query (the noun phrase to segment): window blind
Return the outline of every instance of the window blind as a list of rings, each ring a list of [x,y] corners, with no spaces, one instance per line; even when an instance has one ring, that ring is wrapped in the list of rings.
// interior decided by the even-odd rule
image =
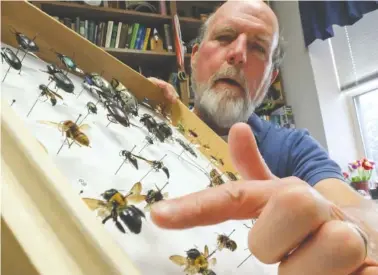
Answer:
[[[376,10],[366,14],[358,21],[354,25],[342,27],[338,26],[333,26],[335,36],[330,39],[332,49],[334,57],[335,69],[337,73],[341,92],[378,77],[378,10]]]

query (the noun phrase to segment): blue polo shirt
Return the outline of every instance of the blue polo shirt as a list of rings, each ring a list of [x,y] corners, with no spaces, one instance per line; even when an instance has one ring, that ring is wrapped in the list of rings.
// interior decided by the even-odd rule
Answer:
[[[340,167],[336,163],[330,159],[328,154],[317,141],[310,136],[307,130],[292,129],[282,128],[260,118],[254,113],[247,122],[251,127],[256,139],[259,150],[263,157],[267,165],[276,176],[282,178],[284,177],[295,176],[299,178],[313,186],[318,182],[324,179],[333,178],[344,180],[342,174]]]

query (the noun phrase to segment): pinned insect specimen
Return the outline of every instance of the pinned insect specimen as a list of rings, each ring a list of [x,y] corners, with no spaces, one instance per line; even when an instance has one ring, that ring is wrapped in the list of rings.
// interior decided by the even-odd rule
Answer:
[[[63,54],[58,52],[53,49],[49,49],[54,52],[62,63],[66,68],[67,70],[66,75],[68,74],[68,70],[71,70],[79,73],[83,73],[83,71],[77,67],[76,63],[74,62],[73,58],[71,58]],[[74,54],[75,56],[75,53]]]
[[[181,266],[185,266],[184,272],[191,275],[198,274],[216,275],[209,267],[216,265],[216,258],[208,259],[212,256],[209,255],[209,251],[207,245],[205,245],[204,252],[205,253],[201,253],[198,249],[194,248],[191,249],[186,252],[186,257],[178,255],[174,255],[169,258],[172,262],[176,264]]]
[[[33,39],[31,39],[24,34],[20,32],[19,32],[11,26],[10,27],[10,31],[16,36],[16,40],[19,46],[17,51],[16,53],[16,57],[17,55],[20,49],[21,49],[24,51],[24,55],[21,60],[20,62],[22,63],[25,57],[28,52],[35,52],[39,51],[39,48],[35,42],[35,40],[37,36],[37,34],[35,35]],[[21,67],[19,70],[19,75],[21,72]]]
[[[110,122],[109,123],[107,126],[111,123],[118,123],[125,127],[129,127],[130,126],[130,122],[127,114],[119,105],[113,102],[109,101],[105,101],[105,106],[108,111],[107,117]]]
[[[131,92],[127,90],[123,84],[116,79],[114,77],[111,81],[111,84],[115,91],[115,94],[114,99],[124,108],[126,112],[131,114],[135,116],[138,116],[138,101],[137,99]]]
[[[73,93],[75,87],[73,83],[70,78],[64,74],[62,70],[61,70],[53,64],[49,64],[48,66],[47,64],[47,71],[41,71],[49,74],[49,84],[48,82],[47,87],[49,86],[51,82],[55,81],[55,88],[59,88],[68,93]]]
[[[221,176],[222,176],[216,169],[212,169],[210,172],[210,183],[209,187],[213,187],[221,185],[225,183]]]
[[[40,86],[39,84],[39,89],[42,91],[38,96],[36,100],[29,111],[27,115],[27,117],[28,117],[34,108],[38,101],[40,97],[45,96],[47,101],[48,98],[53,106],[55,106],[57,102],[57,98],[60,98],[62,101],[63,99],[64,98],[57,93],[49,89],[46,85],[42,84]]]
[[[178,138],[174,139],[182,146],[184,150],[180,155],[181,157],[181,155],[185,150],[187,151],[195,157],[197,158],[197,155],[193,149],[190,145],[186,143],[182,140]]]
[[[116,94],[112,86],[107,80],[97,73],[89,73],[88,76],[96,87],[100,88],[101,92],[101,96],[107,99],[107,100],[111,100]]]
[[[151,115],[147,114],[143,114],[142,118],[140,120],[148,130],[151,133],[153,133],[154,129],[156,129],[157,125],[157,123],[156,121]]]
[[[251,253],[236,267],[238,268],[244,264],[249,258],[253,256],[253,254]],[[245,250],[249,250],[247,249],[249,248],[245,249]]]
[[[220,234],[219,233],[217,238],[218,250],[220,251],[224,248],[225,248],[233,252],[234,251],[237,249],[237,245],[235,241],[231,240],[230,237],[235,231],[235,229],[228,235]]]
[[[80,147],[83,146],[90,147],[90,141],[87,135],[81,131],[89,128],[89,125],[85,124],[79,126],[76,124],[79,119],[82,115],[80,114],[75,122],[74,122],[70,120],[62,121],[59,123],[48,121],[39,121],[39,123],[50,125],[51,125],[58,128],[62,133],[66,135],[66,137],[60,148],[57,153],[58,155],[61,150],[63,146],[68,139],[72,139],[72,141],[70,145],[69,143],[69,148],[71,147],[73,143],[77,143]]]
[[[163,200],[168,197],[168,192],[162,193],[162,190],[168,185],[168,181],[161,189],[155,185],[156,189],[157,190],[152,189],[148,190],[147,194],[145,196],[145,200],[147,204],[144,209],[145,211],[149,211],[152,205],[153,204],[159,201]]]
[[[170,176],[169,171],[167,167],[165,166],[164,165],[162,161],[153,160],[149,160],[140,156],[134,155],[135,157],[144,161],[148,163],[151,167],[153,169],[156,171],[162,170],[165,173],[168,179]],[[163,157],[164,158],[166,155]]]
[[[154,143],[153,139],[149,136],[145,136],[146,143],[145,144],[139,152],[139,155],[148,145],[152,145]]]
[[[132,153],[133,149],[134,150],[136,146],[136,144],[132,149],[131,151],[124,150],[120,151],[119,155],[125,158],[124,159],[124,160],[119,167],[115,173],[115,175],[116,175],[126,161],[129,161],[137,170],[138,168],[138,164],[137,160],[133,154]]]
[[[183,126],[181,122],[182,121],[178,122],[177,127],[176,127],[179,132],[184,135],[185,135],[186,130],[184,126]]]
[[[89,101],[86,105],[87,109],[87,113],[83,119],[82,119],[81,123],[83,123],[86,118],[87,118],[89,114],[97,114],[97,107],[94,103]]]
[[[189,129],[188,132],[190,137],[197,138],[198,138],[198,134],[194,131],[196,130]]]
[[[20,70],[22,66],[22,64],[20,60],[17,56],[10,48],[2,47],[1,50],[1,54],[2,64],[4,59],[8,63],[9,67],[2,81],[3,83],[5,79],[11,67],[12,68],[16,70]]]
[[[171,137],[173,133],[172,130],[168,124],[164,122],[159,122],[161,123],[158,123],[156,128],[154,132],[155,132],[156,137],[162,142],[163,142],[167,139]]]
[[[116,189],[112,189],[105,191],[102,195],[104,200],[100,200],[89,198],[83,198],[84,201],[88,206],[91,210],[97,210],[99,215],[103,219],[102,223],[105,224],[109,219],[113,219],[116,226],[122,233],[127,233],[118,218],[119,217],[124,224],[132,233],[139,234],[142,228],[142,218],[145,218],[145,215],[142,210],[133,205],[130,205],[130,203],[138,203],[143,201],[143,197],[140,195],[142,187],[140,182],[137,182],[131,189],[129,193],[124,196]]]
[[[233,173],[229,171],[226,171],[225,173],[230,180],[233,181],[237,181],[238,180],[237,176]]]
[[[210,150],[210,145],[208,144],[203,144],[202,147],[207,150]]]

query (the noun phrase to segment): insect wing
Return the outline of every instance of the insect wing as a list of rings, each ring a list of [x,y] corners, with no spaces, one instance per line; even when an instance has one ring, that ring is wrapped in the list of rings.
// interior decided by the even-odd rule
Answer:
[[[138,163],[136,158],[131,155],[127,155],[127,158],[134,167],[138,170]]]
[[[91,210],[95,210],[99,208],[105,207],[107,206],[106,202],[103,202],[105,201],[89,198],[83,198],[83,200]]]
[[[208,257],[209,253],[209,250],[207,245],[205,245],[204,250],[204,256],[207,257]]]
[[[172,255],[174,256],[170,256],[169,259],[176,264],[181,266],[189,264],[188,263],[187,257],[186,259],[185,257],[178,255]]]
[[[80,125],[79,129],[82,131],[85,131],[90,129],[90,125],[88,124],[82,124],[84,125]]]
[[[212,258],[212,259],[208,261],[209,265],[209,266],[213,266],[216,265],[217,261],[216,258]]]
[[[167,167],[163,166],[162,169],[166,175],[169,180],[170,175],[169,172],[169,171]]]
[[[168,198],[169,194],[170,193],[167,192],[163,193],[163,198],[166,198],[164,199]]]
[[[62,100],[63,100],[63,97],[57,93],[53,91],[51,91],[53,94]]]
[[[137,194],[139,195],[140,194],[142,189],[142,185],[141,182],[138,182],[134,184],[130,191],[130,193],[134,195]]]
[[[39,121],[41,120],[37,121],[38,123],[52,126],[59,128],[60,123],[58,123],[50,121]]]
[[[132,194],[134,195],[131,195],[127,197],[127,201],[131,203],[140,203],[144,201],[145,201],[146,196],[144,195],[136,194]]]

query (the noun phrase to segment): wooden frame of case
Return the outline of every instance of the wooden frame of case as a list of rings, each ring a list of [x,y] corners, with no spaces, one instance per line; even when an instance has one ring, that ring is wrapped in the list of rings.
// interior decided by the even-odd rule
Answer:
[[[140,274],[124,252],[115,242],[71,188],[67,188],[68,183],[64,176],[56,167],[43,148],[26,127],[22,121],[6,103],[2,102],[1,134],[2,140],[2,195],[3,201],[2,224],[6,226],[5,234],[11,235],[21,248],[12,253],[2,255],[3,262],[10,261],[18,264],[4,265],[2,269],[12,268],[11,273],[6,269],[3,274],[17,274],[16,270],[28,270],[27,274],[113,274]],[[17,47],[15,36],[9,30],[9,25],[31,38],[38,32],[36,42],[40,48],[38,56],[46,62],[58,63],[55,55],[49,48],[70,55],[76,50],[75,61],[84,71],[99,72],[104,71],[103,76],[108,79],[112,77],[119,79],[140,99],[146,97],[158,103],[168,104],[159,88],[118,60],[26,1],[17,2],[9,1],[1,1],[1,36],[2,42]],[[179,102],[171,106],[173,124],[175,125],[180,121],[186,129],[195,129],[203,142],[211,146],[210,150],[200,149],[205,156],[213,155],[223,159],[224,164],[219,170],[235,172],[229,156],[227,144],[183,104]],[[27,257],[20,257],[21,250]]]

